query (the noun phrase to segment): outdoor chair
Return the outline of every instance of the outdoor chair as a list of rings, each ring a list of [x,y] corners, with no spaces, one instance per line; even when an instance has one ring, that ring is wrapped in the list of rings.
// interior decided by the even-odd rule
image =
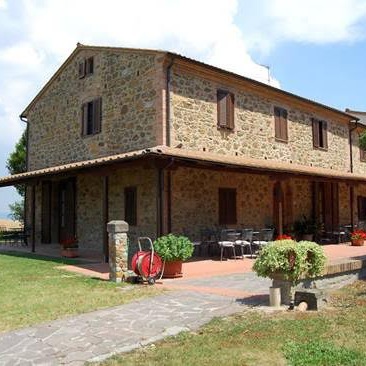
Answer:
[[[224,249],[228,248],[232,248],[234,259],[236,259],[235,244],[236,240],[240,237],[241,233],[233,229],[224,229],[223,231],[222,229],[220,236],[220,240],[218,244],[220,248],[220,259],[222,262],[224,251]]]
[[[241,237],[237,240],[235,241],[235,245],[240,247],[241,251],[241,255],[243,259],[244,257],[244,248],[249,248],[249,250],[251,258],[252,258],[252,249],[253,233],[253,229],[242,229],[241,233]]]
[[[274,229],[272,228],[265,228],[260,230],[258,240],[254,240],[253,243],[258,249],[259,250],[266,245],[271,241],[273,240],[274,233]]]
[[[209,257],[211,254],[212,249],[217,242],[218,242],[217,238],[217,234],[214,229],[206,228],[201,230],[201,243],[204,248],[207,248],[207,253]]]

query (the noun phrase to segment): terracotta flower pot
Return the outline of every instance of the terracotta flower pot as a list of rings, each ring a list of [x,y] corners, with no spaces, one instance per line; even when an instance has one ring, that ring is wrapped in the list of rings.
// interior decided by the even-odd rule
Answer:
[[[183,276],[182,269],[182,261],[170,261],[165,263],[163,278],[176,278],[181,277]]]
[[[79,253],[78,248],[64,248],[66,249],[62,249],[61,254],[63,257],[72,258],[79,257]]]
[[[364,239],[352,239],[352,246],[363,246],[364,244]]]

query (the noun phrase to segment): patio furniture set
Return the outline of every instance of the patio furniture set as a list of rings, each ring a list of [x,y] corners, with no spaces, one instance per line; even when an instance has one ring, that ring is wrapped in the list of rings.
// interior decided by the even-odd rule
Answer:
[[[208,256],[213,256],[220,255],[220,260],[223,260],[224,256],[231,257],[235,259],[239,256],[244,259],[245,251],[251,257],[259,251],[261,247],[267,244],[268,242],[273,240],[274,232],[274,228],[265,228],[257,231],[251,228],[246,228],[242,229],[205,229],[201,230],[201,239],[193,242],[194,248],[195,246],[194,256],[201,256],[205,251]]]

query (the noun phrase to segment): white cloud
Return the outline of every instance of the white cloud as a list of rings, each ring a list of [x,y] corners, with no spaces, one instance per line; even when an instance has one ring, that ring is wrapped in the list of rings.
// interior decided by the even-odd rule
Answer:
[[[21,42],[13,46],[0,50],[0,62],[8,63],[17,67],[24,67],[31,68],[35,66],[39,66],[42,63],[43,57],[30,43],[25,42]]]
[[[2,9],[6,9],[7,7],[7,5],[6,0],[0,0],[0,11]]]
[[[346,41],[352,41],[365,36],[364,30],[359,23],[366,15],[366,2],[357,0],[309,0],[305,1],[277,0],[268,1],[268,11],[274,23],[273,26],[274,32],[281,38],[292,40],[319,43],[324,43]]]
[[[360,0],[279,0],[258,0],[252,3],[249,8],[243,6],[238,16],[242,24],[241,28],[246,37],[249,51],[257,48],[267,54],[281,42],[296,42],[318,44],[325,44],[341,42],[351,42],[366,38],[366,0]]]
[[[116,0],[110,0],[103,2],[103,7],[98,0],[65,0],[61,2],[57,0],[50,0],[41,3],[36,0],[24,0],[24,8],[27,15],[27,28],[31,43],[60,59],[65,58],[75,46],[78,41],[87,44],[95,44],[131,47],[141,47],[167,49],[223,67],[228,68],[232,71],[254,77],[263,81],[267,81],[267,72],[254,63],[247,51],[241,31],[234,21],[237,10],[237,0],[220,1],[197,0],[157,0],[153,1],[137,0],[131,2]],[[227,38],[223,36],[223,32],[233,37],[229,43]],[[223,62],[225,58],[236,62]],[[222,49],[226,54],[219,55]]]

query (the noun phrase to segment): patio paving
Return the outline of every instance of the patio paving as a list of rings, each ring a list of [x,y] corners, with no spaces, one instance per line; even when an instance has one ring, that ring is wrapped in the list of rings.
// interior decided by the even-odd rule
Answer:
[[[195,291],[182,290],[169,292],[152,298],[145,299],[128,304],[76,316],[6,333],[0,335],[0,365],[81,365],[86,361],[100,361],[116,353],[125,352],[157,341],[171,335],[175,335],[182,331],[193,331],[209,321],[213,318],[225,316],[238,312],[249,311],[254,306],[260,306],[268,303],[268,284],[251,274],[243,274],[211,279],[211,285],[220,287],[224,284],[246,296],[231,295],[225,296]],[[201,280],[188,280],[193,285],[206,286],[209,279]]]

